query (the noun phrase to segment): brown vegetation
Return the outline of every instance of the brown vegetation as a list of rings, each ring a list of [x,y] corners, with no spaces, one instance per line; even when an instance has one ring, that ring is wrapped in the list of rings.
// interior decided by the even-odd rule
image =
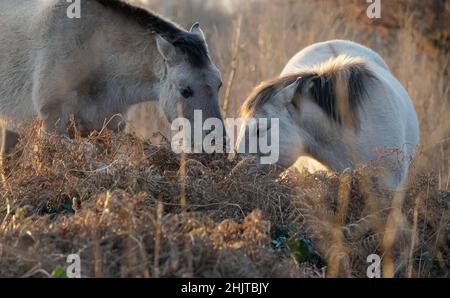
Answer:
[[[388,7],[384,10],[388,20],[395,20],[395,27],[366,21],[363,8],[351,0],[338,1],[339,5],[306,0],[240,1],[239,9],[229,12],[219,11],[196,0],[165,2],[176,21],[189,23],[200,21],[208,36],[212,55],[223,72],[227,114],[233,117],[250,90],[262,80],[276,77],[289,58],[300,49],[314,42],[337,38],[350,39],[369,46],[380,53],[413,98],[421,126],[422,147],[411,171],[410,185],[406,191],[394,194],[371,189],[365,177],[367,169],[361,168],[351,172],[312,175],[293,171],[280,176],[280,169],[273,168],[266,174],[248,175],[246,170],[251,158],[232,161],[221,155],[175,156],[165,142],[157,144],[130,135],[110,133],[107,129],[88,138],[71,140],[43,134],[38,123],[32,125],[17,147],[17,152],[5,161],[0,192],[0,276],[58,276],[61,268],[67,267],[66,256],[78,252],[82,259],[82,276],[185,277],[283,277],[366,276],[366,257],[373,252],[383,256],[383,268],[387,276],[392,275],[392,267],[407,258],[410,265],[399,269],[398,275],[413,277],[450,277],[450,136],[448,70],[448,33],[421,17],[421,26],[410,10],[397,9],[394,15]],[[155,103],[137,107],[132,125],[139,136],[150,137],[158,130],[167,135],[167,127],[153,111]],[[424,46],[423,37],[440,40]],[[163,6],[141,0],[157,11]],[[380,204],[380,198],[393,204]],[[429,1],[415,1],[421,5]]]
[[[173,154],[167,144],[154,145],[130,135],[114,134],[105,130],[86,139],[71,140],[43,134],[36,123],[16,149],[20,152],[6,160],[3,181],[0,235],[0,276],[50,276],[55,269],[67,266],[65,257],[73,252],[81,255],[83,276],[200,277],[316,277],[324,275],[365,276],[366,258],[371,253],[386,254],[380,242],[387,235],[385,221],[393,208],[381,209],[374,196],[392,197],[392,194],[368,191],[363,168],[352,173],[311,175],[292,172],[279,176],[279,169],[273,168],[267,173],[256,176],[248,175],[247,168],[252,159],[230,161],[223,155],[189,155],[185,157],[185,175],[183,181],[186,204],[181,204],[180,170],[181,158]],[[396,233],[405,233],[407,241],[392,249],[395,259],[405,254],[412,261],[411,276],[448,276],[450,191],[441,189],[436,175],[418,174],[406,194],[402,209],[409,223],[399,228],[402,219],[396,219]],[[410,236],[415,234],[417,245],[411,246]],[[407,274],[406,267],[401,274]]]

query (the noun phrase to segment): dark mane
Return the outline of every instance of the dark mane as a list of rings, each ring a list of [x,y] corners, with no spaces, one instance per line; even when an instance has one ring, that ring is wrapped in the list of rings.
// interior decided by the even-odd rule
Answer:
[[[257,109],[266,103],[280,90],[295,82],[299,77],[302,78],[297,88],[298,92],[304,92],[306,87],[310,88],[307,91],[315,102],[325,113],[328,117],[338,124],[342,124],[343,121],[352,122],[353,125],[358,126],[357,120],[357,111],[368,98],[367,87],[370,82],[376,79],[375,75],[372,73],[364,61],[358,58],[351,58],[344,56],[340,56],[309,70],[274,79],[263,83],[256,87],[244,103],[241,110],[241,115],[251,117]]]
[[[206,65],[210,60],[207,46],[202,38],[197,35],[184,30],[172,22],[169,21],[158,15],[143,8],[138,7],[119,0],[94,0],[97,2],[136,22],[143,27],[151,31],[159,34],[188,56],[190,64],[196,67],[201,67]]]

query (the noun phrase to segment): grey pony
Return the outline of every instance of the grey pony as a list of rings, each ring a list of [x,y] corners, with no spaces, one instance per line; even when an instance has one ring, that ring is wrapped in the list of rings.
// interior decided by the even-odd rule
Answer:
[[[125,114],[131,105],[147,101],[159,101],[160,107],[169,122],[180,116],[193,120],[194,110],[202,110],[204,119],[211,117],[222,119],[218,102],[218,93],[222,84],[220,72],[211,60],[204,34],[198,24],[193,25],[190,32],[146,9],[117,0],[81,0],[81,18],[68,18],[71,3],[55,0],[38,1],[34,0],[1,0],[0,5],[0,123],[2,129],[2,153],[15,144],[17,133],[26,121],[36,117],[42,119],[45,131],[66,135],[69,120],[73,116],[78,129],[83,133],[101,129],[106,122],[111,129],[123,130],[123,120],[115,114]]]

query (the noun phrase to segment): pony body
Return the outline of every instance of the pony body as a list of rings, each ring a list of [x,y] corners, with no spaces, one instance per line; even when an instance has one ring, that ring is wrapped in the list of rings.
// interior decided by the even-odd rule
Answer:
[[[77,129],[83,133],[101,129],[106,122],[111,129],[119,130],[123,128],[122,118],[113,116],[119,114],[125,115],[131,105],[147,101],[159,101],[161,109],[169,122],[181,115],[191,121],[195,110],[202,110],[205,117],[221,118],[217,95],[221,84],[220,72],[211,61],[203,32],[196,23],[189,32],[148,10],[117,0],[81,0],[81,18],[68,18],[67,12],[71,3],[57,0],[38,1],[34,0],[1,0],[0,5],[0,113],[3,129],[17,131],[24,122],[34,117],[41,118],[45,130],[62,134],[67,134],[67,125],[73,115]],[[11,143],[4,139],[3,144]]]

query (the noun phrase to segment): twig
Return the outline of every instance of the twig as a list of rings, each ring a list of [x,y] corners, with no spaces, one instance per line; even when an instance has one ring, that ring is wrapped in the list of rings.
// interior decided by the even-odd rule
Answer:
[[[242,21],[242,15],[240,15],[238,19],[237,24],[234,41],[232,52],[231,68],[228,80],[224,98],[223,107],[223,117],[226,118],[228,113],[229,102],[231,90],[235,77],[238,64],[238,58],[240,46],[240,40]]]
[[[162,230],[161,232],[162,220],[163,208],[162,199],[162,195],[160,195],[157,206],[156,211],[156,223],[155,230],[156,228],[155,237],[154,259],[154,277],[159,279],[160,275],[159,263],[160,261],[160,254],[161,236]]]

